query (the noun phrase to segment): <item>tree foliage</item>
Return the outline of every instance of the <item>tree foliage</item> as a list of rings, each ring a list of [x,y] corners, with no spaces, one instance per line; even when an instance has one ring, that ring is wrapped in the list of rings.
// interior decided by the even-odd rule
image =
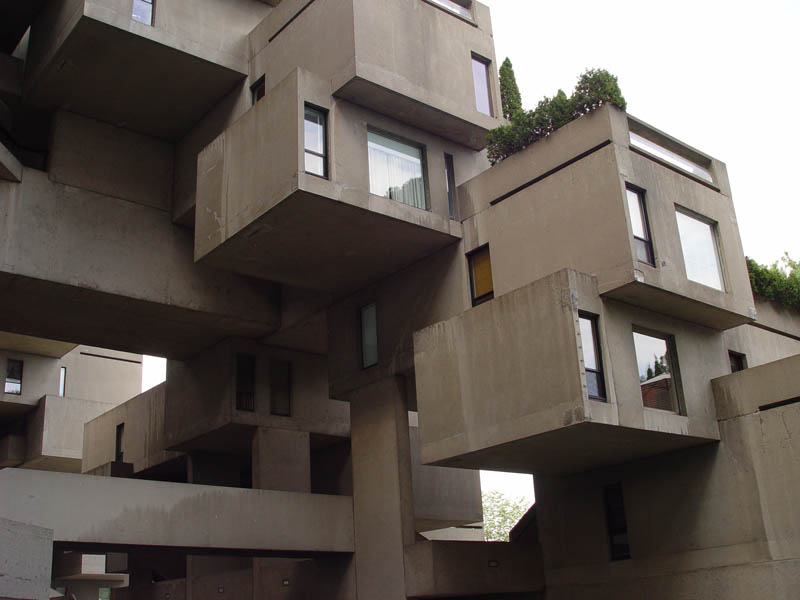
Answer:
[[[515,77],[512,64],[509,58],[506,58],[499,69],[500,87],[503,114],[506,119],[511,119],[512,116],[522,111],[522,106],[521,95]]]
[[[510,61],[506,58],[501,69],[501,96],[503,100],[503,112],[510,123],[494,129],[487,136],[487,150],[490,163],[494,165],[551,133],[571,121],[597,109],[608,102],[624,110],[626,103],[618,85],[617,78],[604,69],[589,69],[581,75],[573,92],[569,97],[560,89],[553,98],[546,97],[538,103],[537,108],[529,112],[522,109],[521,97],[516,83]]]
[[[509,532],[530,507],[529,503],[523,498],[513,499],[496,490],[490,490],[482,494],[484,518],[484,536],[486,541],[509,541]]]
[[[786,252],[783,257],[769,266],[760,265],[750,257],[746,258],[752,291],[756,296],[776,302],[784,307],[800,311],[800,262],[791,259]]]

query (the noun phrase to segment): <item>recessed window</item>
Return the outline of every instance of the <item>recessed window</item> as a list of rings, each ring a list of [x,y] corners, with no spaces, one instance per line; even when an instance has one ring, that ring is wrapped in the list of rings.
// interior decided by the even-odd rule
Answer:
[[[490,61],[473,55],[472,58],[472,67],[476,104],[477,111],[492,117],[493,115],[490,90]]]
[[[7,359],[7,370],[4,389],[4,393],[19,395],[21,394],[21,389],[23,369],[23,361],[14,359]]]
[[[275,359],[270,359],[270,413],[274,415],[283,416],[291,416],[291,364],[287,361]]]
[[[133,0],[132,19],[146,25],[153,25],[154,7],[154,0]]]
[[[266,90],[265,79],[265,75],[263,75],[250,87],[251,93],[251,101],[253,105],[255,104],[265,96]]]
[[[635,251],[637,260],[653,266],[655,265],[653,247],[650,233],[645,201],[645,196],[644,191],[630,187],[627,187],[626,191],[629,215],[633,234]]]
[[[422,162],[422,148],[369,130],[368,142],[370,193],[389,198],[420,209],[427,209]]]
[[[605,401],[606,397],[604,378],[598,332],[598,316],[587,313],[580,313],[579,319],[582,349],[589,398]]]
[[[235,358],[235,385],[236,407],[238,410],[251,411],[255,411],[255,388],[256,366],[256,360],[255,356],[247,354],[237,354]]]
[[[472,14],[470,8],[471,4],[471,0],[428,0],[428,2],[460,16],[466,19],[472,20]]]
[[[612,561],[631,559],[628,537],[627,523],[624,504],[623,491],[621,483],[604,486],[603,491],[611,558]]]
[[[360,309],[361,337],[362,357],[362,365],[365,369],[378,363],[377,324],[376,304],[372,303],[364,306]]]
[[[688,159],[664,147],[633,132],[630,132],[630,143],[632,147],[642,150],[653,156],[696,176],[710,183],[713,183],[713,178],[707,169]]]
[[[456,191],[453,158],[450,154],[444,154],[445,166],[445,177],[448,200],[449,212],[449,216],[451,219],[455,219],[455,195]]]
[[[120,423],[116,426],[115,445],[115,462],[123,462],[124,456],[123,448],[124,438],[124,423]]]
[[[66,367],[60,367],[59,384],[59,396],[65,396],[66,386]]]
[[[741,371],[747,369],[747,362],[746,355],[744,354],[733,351],[728,351],[731,371],[733,373]]]
[[[633,331],[633,335],[642,400],[644,407],[680,413],[681,399],[680,377],[674,339],[671,335],[649,332]]]
[[[720,290],[724,289],[720,262],[719,257],[715,223],[703,217],[678,209],[676,213],[677,221],[687,278],[698,283]]]
[[[305,106],[304,129],[305,159],[305,172],[325,178],[327,175],[327,163],[326,156],[327,150],[326,127],[326,115],[323,111],[309,106]]]
[[[468,255],[472,301],[472,305],[475,306],[493,298],[493,284],[490,254],[488,245],[480,248]]]

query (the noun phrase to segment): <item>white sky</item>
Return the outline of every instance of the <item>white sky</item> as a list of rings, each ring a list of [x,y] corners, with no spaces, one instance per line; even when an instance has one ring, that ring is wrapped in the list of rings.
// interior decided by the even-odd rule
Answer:
[[[772,263],[786,251],[794,258],[800,257],[800,188],[793,182],[799,159],[800,117],[796,104],[800,94],[800,0],[767,0],[759,2],[705,0],[662,2],[624,1],[604,2],[577,0],[567,3],[526,0],[480,0],[491,8],[497,64],[510,57],[526,108],[533,108],[543,96],[552,96],[561,87],[569,96],[579,75],[587,68],[605,68],[617,76],[631,114],[727,164],[744,252],[762,264]]]

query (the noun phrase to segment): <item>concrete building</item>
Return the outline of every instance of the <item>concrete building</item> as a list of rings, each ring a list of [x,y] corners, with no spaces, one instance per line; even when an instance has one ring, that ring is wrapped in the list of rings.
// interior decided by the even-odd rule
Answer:
[[[0,471],[1,529],[30,559],[2,562],[11,575],[64,588],[77,574],[104,582],[70,586],[77,599],[98,597],[100,587],[115,599],[297,598],[372,599],[457,597],[562,598],[795,597],[800,585],[800,513],[792,500],[800,485],[796,445],[800,389],[800,317],[752,297],[724,164],[611,106],[586,115],[491,169],[483,151],[487,132],[502,122],[490,16],[486,6],[471,0],[41,0],[0,6],[0,332],[107,349],[113,359],[150,354],[168,357],[167,382],[139,395],[136,388],[96,413],[84,412],[80,451],[56,454],[57,441],[31,443],[31,430],[78,441],[46,419],[55,392],[44,390],[43,417],[30,418],[24,460],[12,431],[0,443],[6,466],[50,466],[51,470],[7,468]],[[482,520],[478,468],[534,473],[537,502],[504,544],[469,540],[457,528]],[[45,593],[16,587],[0,597],[26,598]],[[31,354],[67,357],[59,342]],[[6,381],[17,385],[14,363]]]

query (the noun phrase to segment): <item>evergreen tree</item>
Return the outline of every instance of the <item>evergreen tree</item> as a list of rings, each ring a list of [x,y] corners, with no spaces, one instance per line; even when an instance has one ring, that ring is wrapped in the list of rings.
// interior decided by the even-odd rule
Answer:
[[[502,64],[499,71],[501,97],[503,114],[505,118],[511,120],[512,117],[522,112],[522,105],[521,96],[510,59],[506,58]]]

